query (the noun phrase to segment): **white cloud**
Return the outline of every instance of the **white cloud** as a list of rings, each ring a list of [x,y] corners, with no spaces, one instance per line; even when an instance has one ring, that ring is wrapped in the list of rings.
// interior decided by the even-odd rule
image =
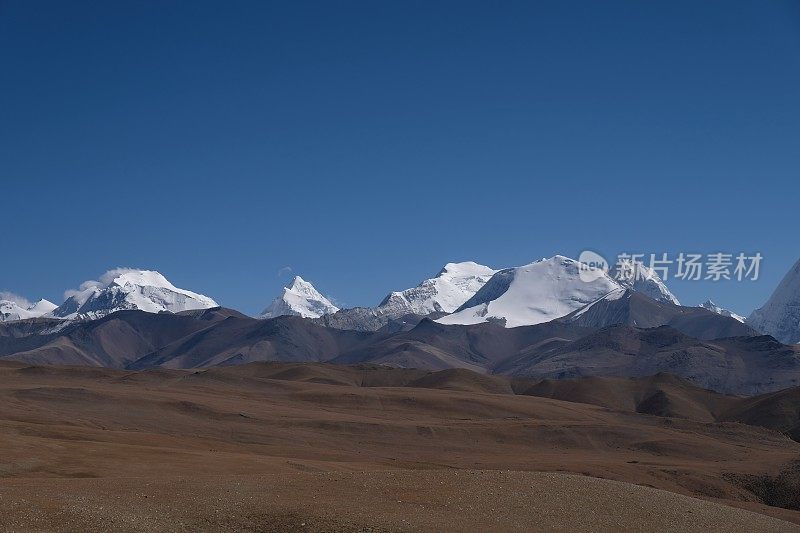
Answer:
[[[78,289],[69,289],[64,292],[64,298],[68,299],[73,296],[80,294],[90,289],[101,289],[106,287],[118,276],[125,273],[138,271],[136,269],[125,267],[122,267],[109,270],[100,276],[99,280],[88,280],[81,283]]]
[[[283,267],[277,271],[277,277],[282,277],[283,275],[290,274],[294,271],[293,270],[291,266],[285,266]]]
[[[21,307],[26,309],[34,305],[29,300],[21,296],[11,292],[7,291],[0,291],[0,300],[6,300],[17,303]]]

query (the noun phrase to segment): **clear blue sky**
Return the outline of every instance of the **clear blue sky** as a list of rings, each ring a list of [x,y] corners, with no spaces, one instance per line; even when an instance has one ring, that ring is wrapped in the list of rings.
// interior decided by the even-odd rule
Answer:
[[[0,289],[60,301],[63,291],[119,265],[158,269],[177,285],[208,294],[225,305],[253,313],[262,309],[288,279],[277,272],[287,265],[344,305],[374,305],[390,290],[412,286],[450,261],[471,259],[497,267],[518,265],[558,253],[576,257],[584,247],[604,252],[759,251],[765,256],[760,283],[668,283],[684,302],[693,305],[708,297],[743,314],[762,303],[798,256],[798,198],[800,174],[800,4],[780,1],[548,2],[36,2],[5,0],[0,1]]]

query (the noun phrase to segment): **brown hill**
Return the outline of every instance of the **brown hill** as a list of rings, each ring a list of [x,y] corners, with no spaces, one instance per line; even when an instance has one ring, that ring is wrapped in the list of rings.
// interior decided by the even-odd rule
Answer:
[[[545,379],[531,385],[526,383],[515,382],[515,389],[518,394],[522,394],[596,405],[616,410],[710,422],[718,420],[723,413],[739,401],[736,397],[727,396],[694,386],[689,382],[667,373],[661,373],[653,376],[638,378],[608,378],[594,377],[558,380]]]
[[[657,487],[679,494],[707,498],[800,522],[798,512],[765,506],[779,494],[798,489],[790,472],[800,455],[800,445],[775,431],[737,423],[659,417],[555,399],[511,394],[499,378],[454,369],[436,373],[380,367],[260,363],[190,372],[163,369],[141,372],[95,368],[30,367],[17,364],[0,365],[0,493],[0,520],[17,528],[109,529],[116,523],[155,527],[183,520],[185,524],[219,524],[246,529],[281,528],[281,511],[324,527],[383,527],[394,523],[389,514],[420,517],[424,524],[491,522],[502,531],[511,519],[527,525],[535,518],[524,501],[548,501],[538,512],[556,513],[560,520],[585,520],[586,509],[575,509],[577,500],[604,516],[624,516],[628,525],[668,512],[669,495],[645,491],[646,499],[630,504],[638,496],[601,483],[586,491],[578,485],[537,485],[530,471],[573,473]],[[621,407],[638,405],[649,390],[664,391],[705,407],[688,413],[701,419],[714,408],[715,395],[692,391],[690,386],[660,376],[629,387],[633,401],[613,400]],[[700,513],[688,522],[735,529],[753,517],[714,506],[714,512],[683,499],[674,505]],[[542,500],[535,495],[551,489],[559,498]],[[760,527],[788,528],[790,524],[766,521]],[[36,514],[29,513],[31,502],[43,502]],[[347,470],[353,481],[336,477]],[[386,505],[386,495],[400,504]],[[555,506],[567,496],[570,505]]]
[[[739,401],[721,415],[719,419],[766,427],[784,433],[796,441],[800,441],[800,388],[796,387]]]

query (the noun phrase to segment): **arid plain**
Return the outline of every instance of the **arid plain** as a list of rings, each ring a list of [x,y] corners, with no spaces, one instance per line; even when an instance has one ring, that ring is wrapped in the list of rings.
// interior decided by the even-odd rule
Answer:
[[[6,362],[0,368],[0,520],[6,530],[183,530],[324,531],[602,529],[743,530],[800,530],[797,487],[800,443],[773,429],[720,420],[728,413],[742,412],[741,399],[709,393],[668,376],[603,385],[602,379],[557,382],[586,404],[559,400],[555,382],[514,381],[457,370],[430,372],[369,366],[263,363],[198,371],[155,370],[134,372],[94,368],[32,366]]]

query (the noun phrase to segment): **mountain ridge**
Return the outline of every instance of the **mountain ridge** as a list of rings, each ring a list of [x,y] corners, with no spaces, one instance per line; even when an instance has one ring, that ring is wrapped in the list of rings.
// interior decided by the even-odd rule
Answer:
[[[734,337],[701,341],[667,326],[645,329],[621,325],[600,329],[560,320],[508,329],[497,324],[447,325],[425,318],[409,330],[365,332],[328,328],[316,321],[289,315],[261,321],[221,307],[212,309],[157,314],[134,310],[119,311],[94,321],[61,321],[38,319],[0,324],[0,359],[25,361],[30,364],[60,364],[132,369],[165,368],[185,369],[235,365],[261,361],[359,363],[441,370],[458,367],[486,374],[560,378],[599,374],[620,377],[640,375],[644,372],[671,372],[705,387],[745,394],[770,391],[795,384],[800,375],[800,347],[785,346],[769,336]],[[736,321],[699,309],[717,321]]]
[[[139,310],[154,313],[166,311],[171,312],[218,307],[214,300],[206,296],[176,287],[157,271],[130,269],[115,269],[104,274],[99,281],[87,281],[76,291],[71,291],[64,303],[52,311],[48,316],[71,320],[97,319],[122,310]]]
[[[16,321],[37,318],[51,313],[57,306],[51,302],[45,299],[41,299],[34,303],[8,298],[0,298],[0,322]]]

